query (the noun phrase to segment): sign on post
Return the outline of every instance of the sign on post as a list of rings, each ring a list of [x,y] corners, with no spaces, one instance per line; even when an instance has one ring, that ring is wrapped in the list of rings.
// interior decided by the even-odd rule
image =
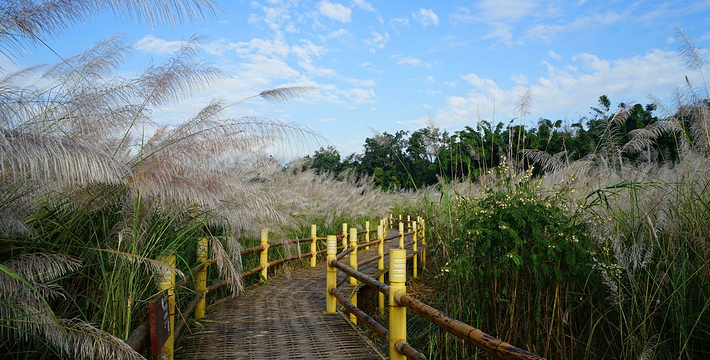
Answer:
[[[162,291],[157,297],[148,303],[148,304],[151,345],[151,354],[154,356],[158,356],[163,346],[171,334],[172,330],[170,326],[169,301],[166,292]]]

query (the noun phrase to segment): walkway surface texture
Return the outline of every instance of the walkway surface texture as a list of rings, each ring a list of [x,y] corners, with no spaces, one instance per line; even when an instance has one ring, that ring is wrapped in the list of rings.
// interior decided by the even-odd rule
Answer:
[[[290,271],[290,276],[284,275],[269,279],[268,283],[251,286],[241,296],[222,300],[207,308],[206,318],[201,321],[205,328],[187,333],[178,343],[175,358],[183,360],[260,359],[382,359],[381,354],[374,350],[353,326],[340,314],[325,314],[325,263],[321,262],[317,267]],[[369,250],[360,249],[357,254],[360,262],[377,256],[377,246],[371,246]],[[362,267],[360,271],[371,274],[377,270],[377,261]],[[385,250],[398,247],[398,239],[385,242]],[[339,281],[346,275],[338,271]],[[347,286],[341,292],[349,291],[352,287]],[[348,264],[348,256],[340,261]]]

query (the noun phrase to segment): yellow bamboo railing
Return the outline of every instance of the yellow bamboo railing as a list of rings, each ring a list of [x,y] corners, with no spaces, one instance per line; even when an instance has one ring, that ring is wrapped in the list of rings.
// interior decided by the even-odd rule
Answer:
[[[420,258],[423,269],[426,263],[425,251],[417,251],[420,239],[423,250],[425,249],[425,224],[420,217],[414,222],[409,221],[408,232],[404,232],[404,225],[401,214],[399,218],[398,235],[392,238],[399,238],[399,249],[391,249],[389,253],[389,263],[390,281],[389,285],[383,283],[383,272],[382,268],[384,255],[382,251],[383,225],[391,226],[392,221],[398,221],[392,217],[384,221],[378,227],[378,257],[365,261],[369,263],[378,258],[379,280],[358,271],[352,264],[358,264],[356,248],[365,244],[354,244],[339,254],[334,253],[327,260],[328,275],[326,280],[327,312],[336,312],[336,300],[350,313],[350,319],[356,318],[380,336],[388,340],[390,359],[425,359],[424,355],[411,347],[406,341],[406,308],[439,326],[443,330],[474,345],[497,359],[512,360],[523,360],[542,359],[541,357],[495,338],[471,326],[451,318],[442,312],[414,298],[406,293],[406,247],[412,246],[412,275],[417,277],[418,258]],[[342,271],[352,279],[350,284],[357,284],[358,281],[377,290],[379,295],[379,312],[384,313],[384,295],[388,296],[389,318],[389,328],[386,328],[357,307],[356,301],[350,301],[340,294],[337,288],[337,269]],[[344,252],[350,255],[350,266],[337,261],[344,256]],[[327,247],[335,247],[335,239],[327,238]],[[411,235],[412,241],[405,243],[404,238]],[[357,293],[357,286],[352,293],[354,297]],[[360,262],[361,267],[365,262]]]
[[[326,249],[318,250],[318,242],[327,238],[317,236],[317,225],[311,225],[311,237],[302,239],[286,240],[275,243],[269,243],[267,229],[261,230],[259,245],[240,251],[240,256],[259,252],[259,265],[242,273],[241,277],[245,279],[255,274],[259,273],[263,280],[267,279],[269,268],[290,261],[311,257],[310,266],[315,268],[317,256],[325,253]],[[195,296],[180,313],[183,319],[193,316],[197,319],[204,317],[204,313],[207,294],[227,285],[227,280],[219,281],[209,286],[206,285],[208,267],[217,263],[217,258],[208,259],[208,240],[205,238],[198,241],[197,257],[198,265],[192,268],[184,278],[176,282],[174,278],[174,273],[165,274],[159,285],[165,287],[170,293],[171,303],[174,304],[175,291],[183,287],[188,283],[194,280],[195,286]],[[147,317],[131,333],[125,342],[135,351],[139,351],[148,342],[150,331]],[[286,243],[299,245],[305,242],[310,242],[310,252],[304,252],[297,255],[287,256],[269,261],[269,248],[283,247]],[[185,324],[184,320],[178,322],[174,320],[175,309],[170,310],[171,318],[172,339],[177,338]],[[158,358],[167,359],[172,359],[172,349],[169,342],[167,346]],[[169,261],[171,257],[166,257],[163,262]],[[174,268],[174,260],[170,266]],[[167,281],[172,278],[172,282]]]

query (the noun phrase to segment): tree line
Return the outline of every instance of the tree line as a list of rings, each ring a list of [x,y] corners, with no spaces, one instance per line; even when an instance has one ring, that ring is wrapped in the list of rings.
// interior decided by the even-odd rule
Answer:
[[[706,121],[698,121],[710,108],[707,98],[681,107],[675,113],[659,118],[657,103],[639,104],[620,103],[615,109],[606,95],[602,95],[588,115],[571,124],[562,120],[539,119],[535,125],[526,127],[511,120],[508,124],[500,123],[494,124],[485,120],[451,133],[439,129],[432,125],[412,132],[401,130],[392,134],[385,132],[366,139],[361,153],[353,153],[343,158],[334,146],[323,147],[307,157],[311,168],[318,174],[330,173],[338,177],[345,173],[372,177],[376,186],[386,190],[418,188],[435,184],[441,180],[475,180],[490,169],[501,164],[504,159],[523,169],[533,166],[535,175],[558,169],[581,159],[599,161],[618,166],[626,164],[653,163],[659,164],[676,161],[684,144],[693,147],[706,142],[700,139],[708,134]]]

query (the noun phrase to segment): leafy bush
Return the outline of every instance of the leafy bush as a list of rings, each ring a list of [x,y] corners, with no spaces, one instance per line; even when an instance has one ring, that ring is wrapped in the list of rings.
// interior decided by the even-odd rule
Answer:
[[[531,170],[517,180],[506,176],[507,169],[503,165],[495,170],[505,178],[494,187],[486,189],[480,196],[457,197],[455,239],[443,243],[448,262],[443,266],[441,276],[448,285],[443,301],[451,307],[447,311],[460,319],[515,345],[552,358],[558,358],[569,349],[566,343],[571,334],[570,324],[588,316],[589,295],[585,288],[585,281],[593,274],[593,263],[590,254],[592,239],[587,230],[587,222],[577,213],[571,213],[567,187],[563,187],[546,196],[540,194],[538,181],[531,180]],[[470,350],[458,347],[448,355],[467,357]],[[574,331],[585,330],[577,326]]]

